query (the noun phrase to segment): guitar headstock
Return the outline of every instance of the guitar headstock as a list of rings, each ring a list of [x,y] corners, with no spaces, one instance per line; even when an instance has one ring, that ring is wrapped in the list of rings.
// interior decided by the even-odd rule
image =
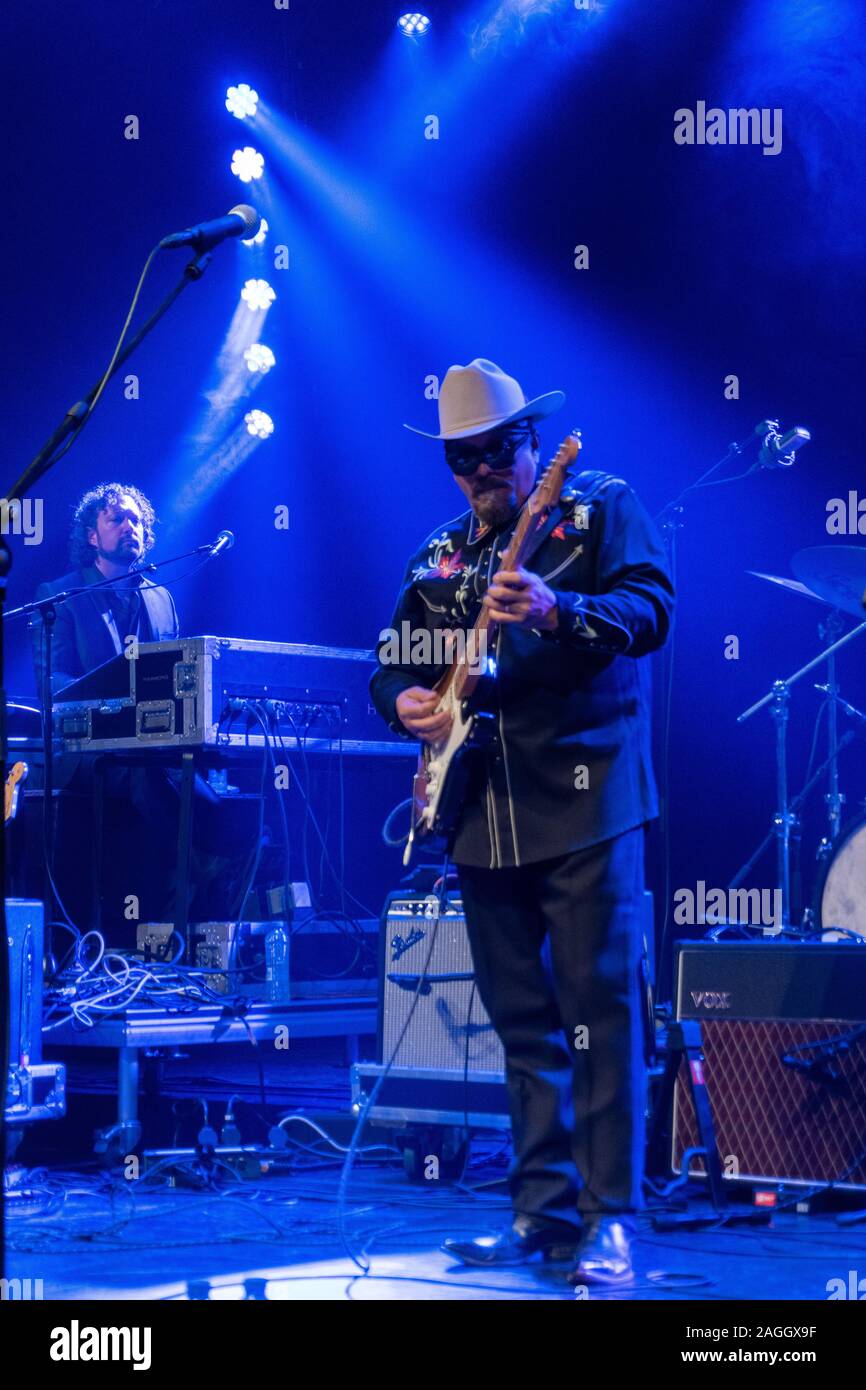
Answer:
[[[4,809],[4,820],[7,825],[14,817],[18,808],[18,785],[28,777],[28,765],[20,760],[13,764],[7,774],[5,784]]]
[[[580,430],[574,430],[562,441],[535,488],[528,502],[529,512],[537,513],[550,508],[558,502],[564,481],[566,471],[578,456],[581,446]]]

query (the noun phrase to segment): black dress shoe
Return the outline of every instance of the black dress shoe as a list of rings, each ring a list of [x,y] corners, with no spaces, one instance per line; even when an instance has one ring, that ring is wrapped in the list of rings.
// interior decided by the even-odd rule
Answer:
[[[630,1228],[616,1215],[604,1215],[593,1218],[587,1226],[584,1237],[580,1244],[578,1264],[569,1276],[569,1282],[575,1284],[616,1286],[631,1283],[634,1277],[630,1249]]]
[[[518,1216],[511,1226],[497,1234],[472,1238],[450,1238],[443,1242],[442,1248],[445,1252],[467,1264],[478,1266],[502,1266],[523,1264],[540,1252],[547,1261],[573,1261],[580,1241],[578,1227],[570,1228],[565,1224],[553,1225],[528,1216]]]

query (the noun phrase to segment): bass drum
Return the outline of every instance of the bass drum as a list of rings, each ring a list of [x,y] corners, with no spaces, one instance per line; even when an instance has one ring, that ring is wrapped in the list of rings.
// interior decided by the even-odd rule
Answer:
[[[848,823],[843,830],[838,843],[828,863],[817,893],[818,919],[823,931],[832,933],[834,928],[844,928],[866,939],[866,815]]]

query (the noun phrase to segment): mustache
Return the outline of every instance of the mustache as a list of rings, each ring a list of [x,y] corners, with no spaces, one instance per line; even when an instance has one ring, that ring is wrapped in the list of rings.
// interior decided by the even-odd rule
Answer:
[[[484,483],[475,484],[474,490],[476,494],[505,488],[506,489],[512,486],[512,479],[492,479]]]

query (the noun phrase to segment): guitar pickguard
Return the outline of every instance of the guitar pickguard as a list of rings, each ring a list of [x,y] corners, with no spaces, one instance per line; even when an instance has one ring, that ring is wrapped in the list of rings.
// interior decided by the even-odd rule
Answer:
[[[472,697],[458,705],[453,701],[443,701],[443,707],[448,706],[452,715],[452,724],[447,738],[438,744],[425,746],[413,784],[413,828],[403,862],[409,864],[414,841],[431,842],[429,847],[449,848],[456,830],[468,781],[477,754],[488,747],[496,735],[496,720],[491,708],[495,687],[492,678],[485,676],[480,680]]]

